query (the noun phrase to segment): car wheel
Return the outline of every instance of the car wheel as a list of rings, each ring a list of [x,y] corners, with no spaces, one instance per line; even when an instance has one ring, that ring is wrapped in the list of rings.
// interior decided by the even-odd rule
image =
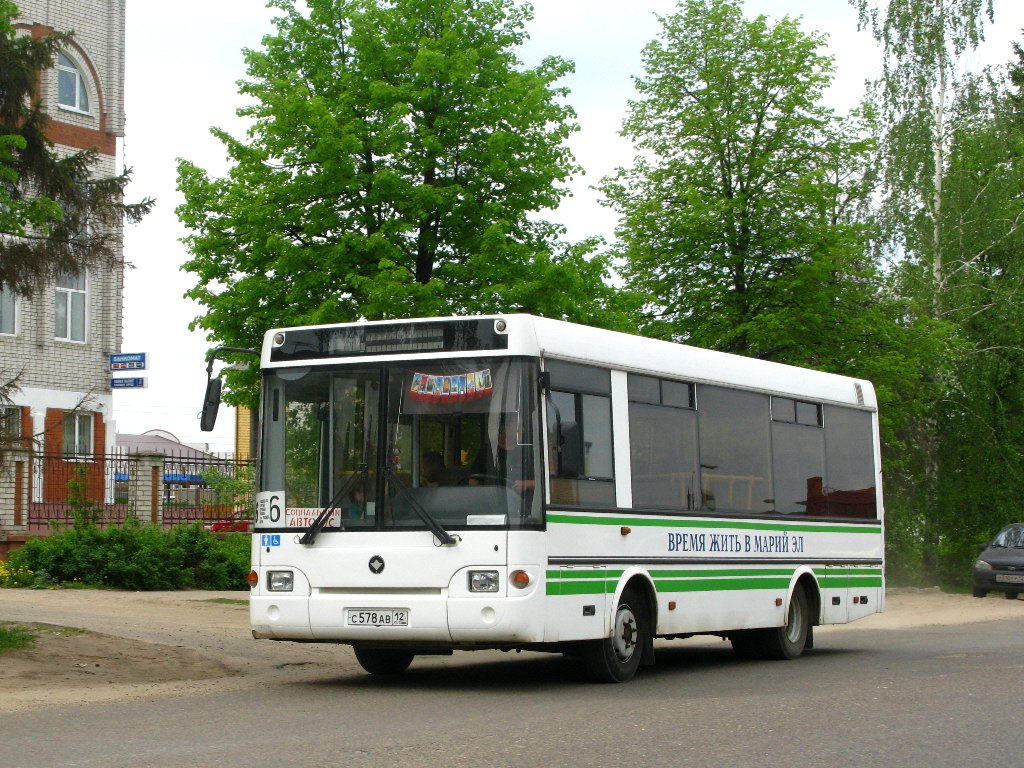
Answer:
[[[798,584],[795,588],[790,601],[788,618],[786,626],[761,630],[761,649],[764,656],[771,659],[786,660],[794,659],[802,655],[807,643],[810,632],[810,618],[807,599],[803,586]]]
[[[396,675],[402,673],[410,666],[415,654],[408,651],[392,649],[367,648],[355,645],[354,650],[357,661],[367,673],[374,675]]]
[[[581,655],[588,673],[596,682],[615,683],[626,682],[634,677],[639,667],[643,651],[647,644],[650,631],[648,619],[641,595],[636,590],[627,589],[621,597],[616,609],[611,636],[600,640],[589,642],[583,645]]]
[[[973,588],[972,593],[975,598],[982,598],[987,597],[988,591],[983,589],[977,588]]]
[[[1006,599],[1011,600],[1017,600],[1018,598],[1019,593],[1017,592],[1006,592],[1005,595]]]

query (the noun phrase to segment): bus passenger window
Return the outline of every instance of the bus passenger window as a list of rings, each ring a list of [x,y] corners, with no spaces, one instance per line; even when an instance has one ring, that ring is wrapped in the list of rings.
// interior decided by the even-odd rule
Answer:
[[[714,386],[699,386],[697,392],[697,405],[699,418],[701,489],[703,507],[712,511],[743,512],[768,512],[776,507],[772,493],[769,426],[770,420],[769,396]]]
[[[833,517],[847,517],[867,519],[877,519],[877,511],[871,414],[865,411],[835,406],[826,406],[824,414],[825,428],[825,444],[826,484],[821,502],[824,514]]]
[[[700,506],[697,459],[697,416],[694,407],[693,385],[632,374],[628,377],[632,497],[634,506],[663,508],[675,510],[697,510]]]
[[[610,374],[608,370],[558,361],[547,361],[547,369],[551,375],[552,390],[548,402],[549,451],[552,459],[549,471],[552,502],[571,505],[608,507],[615,505],[615,492],[612,435]]]

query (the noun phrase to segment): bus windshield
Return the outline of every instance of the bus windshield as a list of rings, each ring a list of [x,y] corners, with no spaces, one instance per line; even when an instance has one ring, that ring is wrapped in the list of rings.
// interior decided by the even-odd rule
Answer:
[[[258,509],[257,528],[307,528],[327,506],[333,509],[323,530],[365,530],[425,529],[430,520],[446,530],[480,526],[520,527],[540,525],[540,433],[537,403],[537,366],[533,362],[484,359],[464,359],[384,366],[317,368],[283,368],[266,374],[264,381],[263,464],[261,491],[276,495],[274,510]]]

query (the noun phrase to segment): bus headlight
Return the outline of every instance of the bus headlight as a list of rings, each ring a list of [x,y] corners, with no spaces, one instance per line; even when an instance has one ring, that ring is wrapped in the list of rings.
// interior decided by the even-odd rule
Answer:
[[[469,591],[479,593],[497,593],[499,589],[499,575],[497,571],[469,571]]]
[[[292,571],[267,571],[267,582],[268,590],[272,592],[292,592],[294,583],[294,575]]]

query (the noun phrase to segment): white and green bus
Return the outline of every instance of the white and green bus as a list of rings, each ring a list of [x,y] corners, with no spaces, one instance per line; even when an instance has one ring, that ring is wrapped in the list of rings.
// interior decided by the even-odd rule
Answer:
[[[655,659],[655,640],[706,634],[728,638],[739,655],[792,660],[812,645],[815,625],[844,623],[884,609],[883,512],[876,398],[870,382],[525,315],[354,323],[270,330],[262,345],[261,468],[253,539],[250,612],[253,635],[263,639],[351,644],[362,668],[373,674],[400,674],[416,656],[480,649],[539,649],[578,656],[595,679],[624,682]]]

